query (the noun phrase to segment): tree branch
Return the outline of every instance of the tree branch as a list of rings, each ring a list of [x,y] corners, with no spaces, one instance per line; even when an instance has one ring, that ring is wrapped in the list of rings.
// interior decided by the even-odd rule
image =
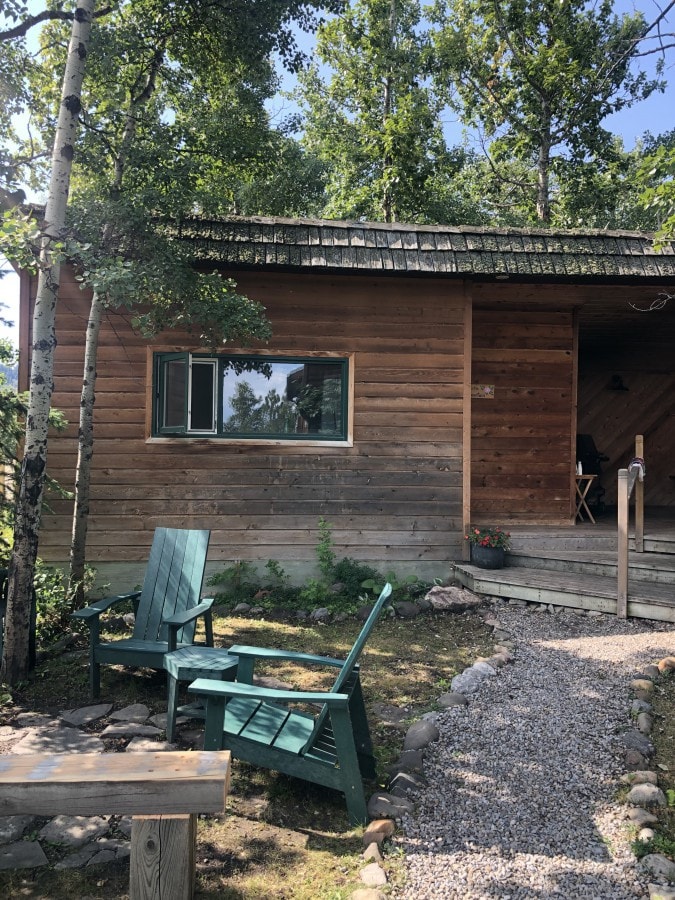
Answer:
[[[62,9],[53,9],[51,10],[45,10],[37,14],[28,16],[23,21],[11,28],[0,31],[0,41],[8,41],[16,38],[25,36],[33,27],[47,21],[63,21],[72,22],[74,18],[74,13],[66,11]],[[94,19],[108,15],[114,9],[116,4],[112,4],[102,8],[93,14]]]

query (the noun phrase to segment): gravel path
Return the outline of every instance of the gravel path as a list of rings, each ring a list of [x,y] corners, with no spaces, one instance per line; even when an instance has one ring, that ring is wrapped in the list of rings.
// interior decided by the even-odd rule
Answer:
[[[628,844],[624,806],[615,801],[620,776],[625,770],[621,733],[629,726],[630,682],[645,665],[675,651],[675,630],[664,623],[621,622],[610,616],[591,618],[568,614],[535,613],[501,603],[495,609],[501,627],[512,635],[515,659],[469,697],[469,707],[443,711],[436,723],[442,736],[426,750],[425,773],[430,785],[416,797],[416,815],[405,819],[399,843],[405,853],[406,883],[392,894],[399,900],[470,900],[562,897],[568,900],[617,900],[648,897],[647,878],[636,865]]]

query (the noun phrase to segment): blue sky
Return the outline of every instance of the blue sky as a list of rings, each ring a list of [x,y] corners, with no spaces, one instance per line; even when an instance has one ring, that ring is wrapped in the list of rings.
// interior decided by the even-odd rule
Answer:
[[[605,126],[623,137],[625,147],[629,150],[646,131],[656,134],[675,128],[675,55],[672,50],[664,75],[668,85],[665,93],[656,93],[642,103],[606,119]],[[6,304],[6,309],[0,310],[0,314],[15,321],[15,327],[10,330],[0,325],[0,336],[9,336],[16,343],[18,339],[17,311],[18,307],[18,278],[3,260],[2,271],[9,273],[0,279],[0,303]],[[617,13],[631,12],[635,9],[641,10],[650,23],[660,12],[655,0],[616,0],[614,5]],[[452,143],[461,140],[460,128],[453,129],[452,123],[448,123],[448,140]],[[642,67],[648,72],[657,58],[647,56],[642,61]],[[312,39],[303,35],[302,43],[307,52],[311,51]],[[292,87],[292,79],[285,78],[283,87],[286,91]],[[670,15],[670,30],[675,28],[675,15]],[[285,101],[286,113],[289,101]]]

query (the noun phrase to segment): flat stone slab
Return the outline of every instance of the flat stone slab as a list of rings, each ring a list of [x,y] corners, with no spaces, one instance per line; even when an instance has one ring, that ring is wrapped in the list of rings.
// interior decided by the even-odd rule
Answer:
[[[77,729],[60,724],[53,728],[45,728],[29,729],[26,733],[12,748],[12,753],[19,754],[48,753],[70,753],[103,752],[104,747],[99,737],[83,733]]]
[[[101,737],[113,737],[132,736],[150,737],[162,734],[163,730],[154,726],[142,724],[137,722],[120,722],[120,723],[107,726],[101,733]]]
[[[60,724],[58,719],[52,716],[35,712],[28,711],[20,713],[16,716],[17,725],[20,729],[50,727],[55,727]]]
[[[62,721],[71,726],[78,727],[89,724],[108,715],[113,708],[113,704],[109,703],[104,703],[85,707],[73,710],[68,710],[61,712],[60,717]]]
[[[107,820],[97,816],[69,816],[59,815],[46,824],[40,832],[40,838],[51,843],[75,847],[79,847],[90,841],[94,840],[107,832],[109,827]]]
[[[37,841],[19,841],[14,843],[5,845],[0,848],[0,870],[25,869],[47,865],[48,861],[40,845]]]
[[[150,710],[145,704],[132,704],[111,714],[110,718],[115,721],[120,722],[131,722],[142,723],[146,721],[150,715]]]
[[[84,866],[101,864],[130,856],[130,842],[118,839],[104,838],[87,844],[64,858],[55,865],[54,869],[65,869],[80,868]]]
[[[24,832],[35,819],[33,815],[15,815],[13,816],[0,817],[0,845],[2,845],[16,841],[22,836]]]
[[[138,736],[133,738],[127,746],[125,752],[157,752],[172,751],[177,749],[177,745],[164,741],[157,741],[144,737]]]

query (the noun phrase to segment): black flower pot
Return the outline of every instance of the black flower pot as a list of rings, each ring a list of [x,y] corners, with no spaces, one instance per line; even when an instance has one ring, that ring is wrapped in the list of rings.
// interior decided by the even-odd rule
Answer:
[[[471,561],[475,566],[486,569],[499,569],[504,567],[505,561],[505,549],[502,547],[486,547],[472,543],[471,548]]]

